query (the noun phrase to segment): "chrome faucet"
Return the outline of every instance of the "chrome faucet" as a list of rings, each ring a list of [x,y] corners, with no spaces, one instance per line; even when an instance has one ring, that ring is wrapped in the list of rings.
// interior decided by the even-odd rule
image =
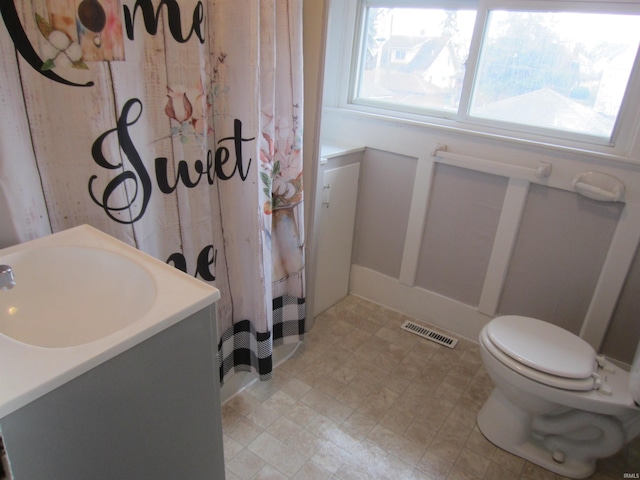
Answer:
[[[0,290],[8,290],[12,288],[16,285],[15,279],[12,268],[8,265],[0,265]]]

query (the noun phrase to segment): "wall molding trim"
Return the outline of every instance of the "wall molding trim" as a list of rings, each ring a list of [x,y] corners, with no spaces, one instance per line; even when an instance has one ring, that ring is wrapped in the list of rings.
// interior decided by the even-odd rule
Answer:
[[[350,293],[395,310],[428,324],[438,327],[451,333],[477,343],[480,331],[492,318],[479,312],[477,308],[446,297],[419,287],[405,285],[398,280],[367,268],[354,264],[351,269],[350,282]]]

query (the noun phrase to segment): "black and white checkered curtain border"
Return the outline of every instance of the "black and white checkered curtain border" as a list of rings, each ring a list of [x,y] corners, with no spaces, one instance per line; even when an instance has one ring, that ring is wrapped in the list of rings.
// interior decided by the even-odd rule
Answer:
[[[305,323],[305,299],[288,296],[282,296],[273,300],[273,341],[274,345],[300,342],[304,339]]]
[[[256,371],[259,375],[261,380],[269,380],[272,375],[272,344],[276,345],[300,342],[304,339],[305,319],[305,299],[288,296],[283,296],[273,299],[273,343],[271,332],[257,332],[250,320],[243,320],[236,323],[223,334],[218,346],[218,353],[220,368],[220,380],[222,384],[231,371]]]

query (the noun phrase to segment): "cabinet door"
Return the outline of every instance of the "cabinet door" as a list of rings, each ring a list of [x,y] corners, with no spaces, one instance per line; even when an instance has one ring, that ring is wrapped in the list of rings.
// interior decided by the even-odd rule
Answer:
[[[359,174],[359,164],[353,164],[324,171],[323,191],[321,195],[322,201],[319,224],[318,256],[315,298],[315,309],[314,316],[329,308],[347,295],[349,290],[349,278],[350,274]]]

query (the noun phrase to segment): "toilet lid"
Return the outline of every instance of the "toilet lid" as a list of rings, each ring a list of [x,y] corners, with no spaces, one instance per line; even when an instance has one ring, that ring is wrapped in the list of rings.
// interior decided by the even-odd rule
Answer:
[[[574,379],[584,379],[590,377],[596,368],[596,352],[589,344],[579,337],[561,328],[550,323],[531,318],[519,316],[503,316],[493,319],[487,326],[487,333],[493,344],[504,353],[515,360],[529,367],[548,374]]]

